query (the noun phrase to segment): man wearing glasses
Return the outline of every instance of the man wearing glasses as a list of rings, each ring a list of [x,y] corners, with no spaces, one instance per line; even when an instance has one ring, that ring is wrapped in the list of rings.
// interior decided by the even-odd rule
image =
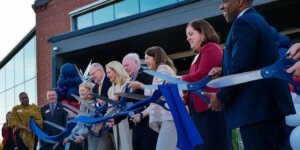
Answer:
[[[94,81],[95,85],[93,89],[93,93],[97,93],[102,96],[108,97],[107,92],[108,94],[108,89],[110,88],[111,84],[110,80],[109,79],[106,75],[102,65],[99,63],[93,63],[90,68],[89,73],[90,76],[93,81]],[[115,150],[112,139],[112,135],[110,132],[106,131],[102,131],[101,136],[98,140],[102,141],[100,145],[102,145],[102,148],[100,149],[111,150]],[[102,127],[103,126],[97,126],[93,132],[97,132],[99,133]],[[97,100],[100,105],[104,105],[106,103],[98,98]]]

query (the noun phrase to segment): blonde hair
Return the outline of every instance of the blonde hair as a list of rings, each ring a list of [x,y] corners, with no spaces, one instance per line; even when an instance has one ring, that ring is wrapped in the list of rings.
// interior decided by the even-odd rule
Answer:
[[[122,85],[123,84],[127,81],[131,79],[130,78],[128,74],[125,70],[121,63],[117,61],[113,61],[109,62],[108,64],[106,64],[105,68],[106,66],[106,73],[108,68],[116,72],[116,74],[117,74],[115,83],[112,84],[118,84]]]
[[[92,91],[93,87],[93,85],[91,83],[87,82],[83,81],[85,82],[83,82],[78,86],[80,87],[84,87],[88,89],[90,91]]]

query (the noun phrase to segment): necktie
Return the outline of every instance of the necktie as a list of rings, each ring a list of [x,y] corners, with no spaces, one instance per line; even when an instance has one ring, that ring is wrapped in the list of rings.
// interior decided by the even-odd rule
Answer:
[[[54,114],[54,105],[53,104],[49,105],[51,106],[51,116],[55,115]]]
[[[98,94],[100,94],[101,96],[102,84],[103,83],[100,83],[98,89]]]

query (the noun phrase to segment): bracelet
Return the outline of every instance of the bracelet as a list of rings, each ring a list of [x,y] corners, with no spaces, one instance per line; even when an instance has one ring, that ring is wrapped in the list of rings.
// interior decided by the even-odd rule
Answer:
[[[143,118],[143,113],[141,112],[137,113],[140,115],[140,120],[144,119]]]

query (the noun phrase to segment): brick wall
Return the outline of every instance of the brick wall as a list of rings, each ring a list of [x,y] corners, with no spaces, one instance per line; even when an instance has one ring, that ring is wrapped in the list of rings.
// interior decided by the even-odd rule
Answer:
[[[50,0],[50,2],[44,6],[35,10],[36,14],[36,34],[37,56],[37,85],[38,105],[41,106],[46,103],[46,91],[52,88],[52,44],[47,42],[48,39],[56,35],[59,35],[63,33],[70,32],[71,28],[71,24],[70,20],[69,12],[77,8],[84,6],[98,0]]]

